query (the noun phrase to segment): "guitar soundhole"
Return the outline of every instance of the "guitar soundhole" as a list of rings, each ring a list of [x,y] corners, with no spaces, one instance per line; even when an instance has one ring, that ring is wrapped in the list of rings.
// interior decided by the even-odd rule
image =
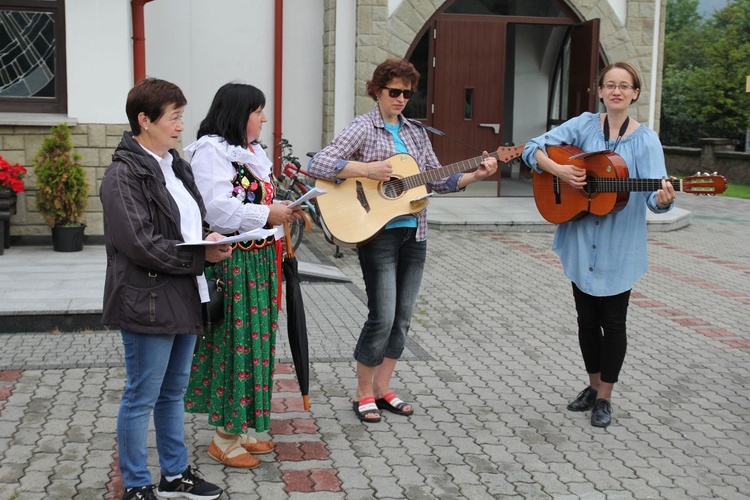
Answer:
[[[597,185],[598,185],[598,181],[597,177],[593,176],[587,176],[586,180],[586,184],[583,188],[584,192],[590,195],[598,192]]]
[[[394,199],[400,197],[405,190],[404,189],[403,183],[400,179],[392,178],[390,180],[385,182],[382,186],[382,190],[385,196],[389,198]]]

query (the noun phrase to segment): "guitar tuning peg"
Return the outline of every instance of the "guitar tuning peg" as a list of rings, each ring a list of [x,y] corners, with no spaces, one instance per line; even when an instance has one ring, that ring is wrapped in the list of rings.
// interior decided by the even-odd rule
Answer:
[[[715,171],[714,170],[713,175],[718,175],[718,173],[719,172]]]

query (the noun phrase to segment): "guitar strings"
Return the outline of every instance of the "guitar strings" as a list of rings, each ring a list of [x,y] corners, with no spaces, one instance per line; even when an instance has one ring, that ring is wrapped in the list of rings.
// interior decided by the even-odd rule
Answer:
[[[472,168],[478,167],[484,159],[494,157],[500,160],[498,152],[493,152],[481,156],[457,162],[440,168],[440,170],[444,169],[449,170],[456,170],[445,175],[445,174],[439,176],[434,170],[430,170],[411,175],[403,178],[389,180],[383,183],[384,189],[387,191],[389,187],[394,188],[397,193],[403,192],[426,183],[419,180],[412,185],[408,181],[412,179],[419,179],[426,178],[428,183],[431,180],[436,180],[459,172],[463,172]],[[516,159],[514,158],[503,163],[508,163]],[[464,167],[468,164],[468,168]]]

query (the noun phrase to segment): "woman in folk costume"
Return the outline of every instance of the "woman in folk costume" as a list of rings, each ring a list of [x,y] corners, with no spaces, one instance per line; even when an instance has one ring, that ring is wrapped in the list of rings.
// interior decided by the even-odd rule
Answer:
[[[208,422],[217,428],[207,452],[212,458],[230,467],[255,468],[261,463],[254,455],[271,452],[274,447],[272,441],[258,440],[248,434],[251,428],[260,433],[269,429],[277,327],[279,291],[278,261],[281,251],[273,235],[265,239],[235,243],[233,257],[206,271],[209,278],[221,277],[226,286],[224,319],[211,325],[201,342],[193,361],[190,383],[186,395],[186,411],[208,413]],[[274,189],[271,179],[272,164],[257,141],[266,118],[264,113],[265,95],[253,85],[229,82],[218,90],[197,134],[198,140],[187,147],[197,184],[206,204],[206,221],[213,230],[223,234],[229,234],[274,226],[295,219],[298,213],[283,203],[273,204]]]

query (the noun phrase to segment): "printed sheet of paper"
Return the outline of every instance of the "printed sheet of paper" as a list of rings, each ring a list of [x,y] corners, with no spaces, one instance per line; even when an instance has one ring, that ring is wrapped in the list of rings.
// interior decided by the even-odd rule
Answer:
[[[236,242],[263,239],[271,235],[275,235],[277,231],[274,229],[269,230],[261,228],[228,237],[219,241],[209,241],[187,242],[178,244],[177,246],[200,245],[206,246],[227,244]]]
[[[315,187],[299,198],[287,206],[290,208],[293,208],[299,205],[312,198],[326,194],[328,192],[324,189]]]

